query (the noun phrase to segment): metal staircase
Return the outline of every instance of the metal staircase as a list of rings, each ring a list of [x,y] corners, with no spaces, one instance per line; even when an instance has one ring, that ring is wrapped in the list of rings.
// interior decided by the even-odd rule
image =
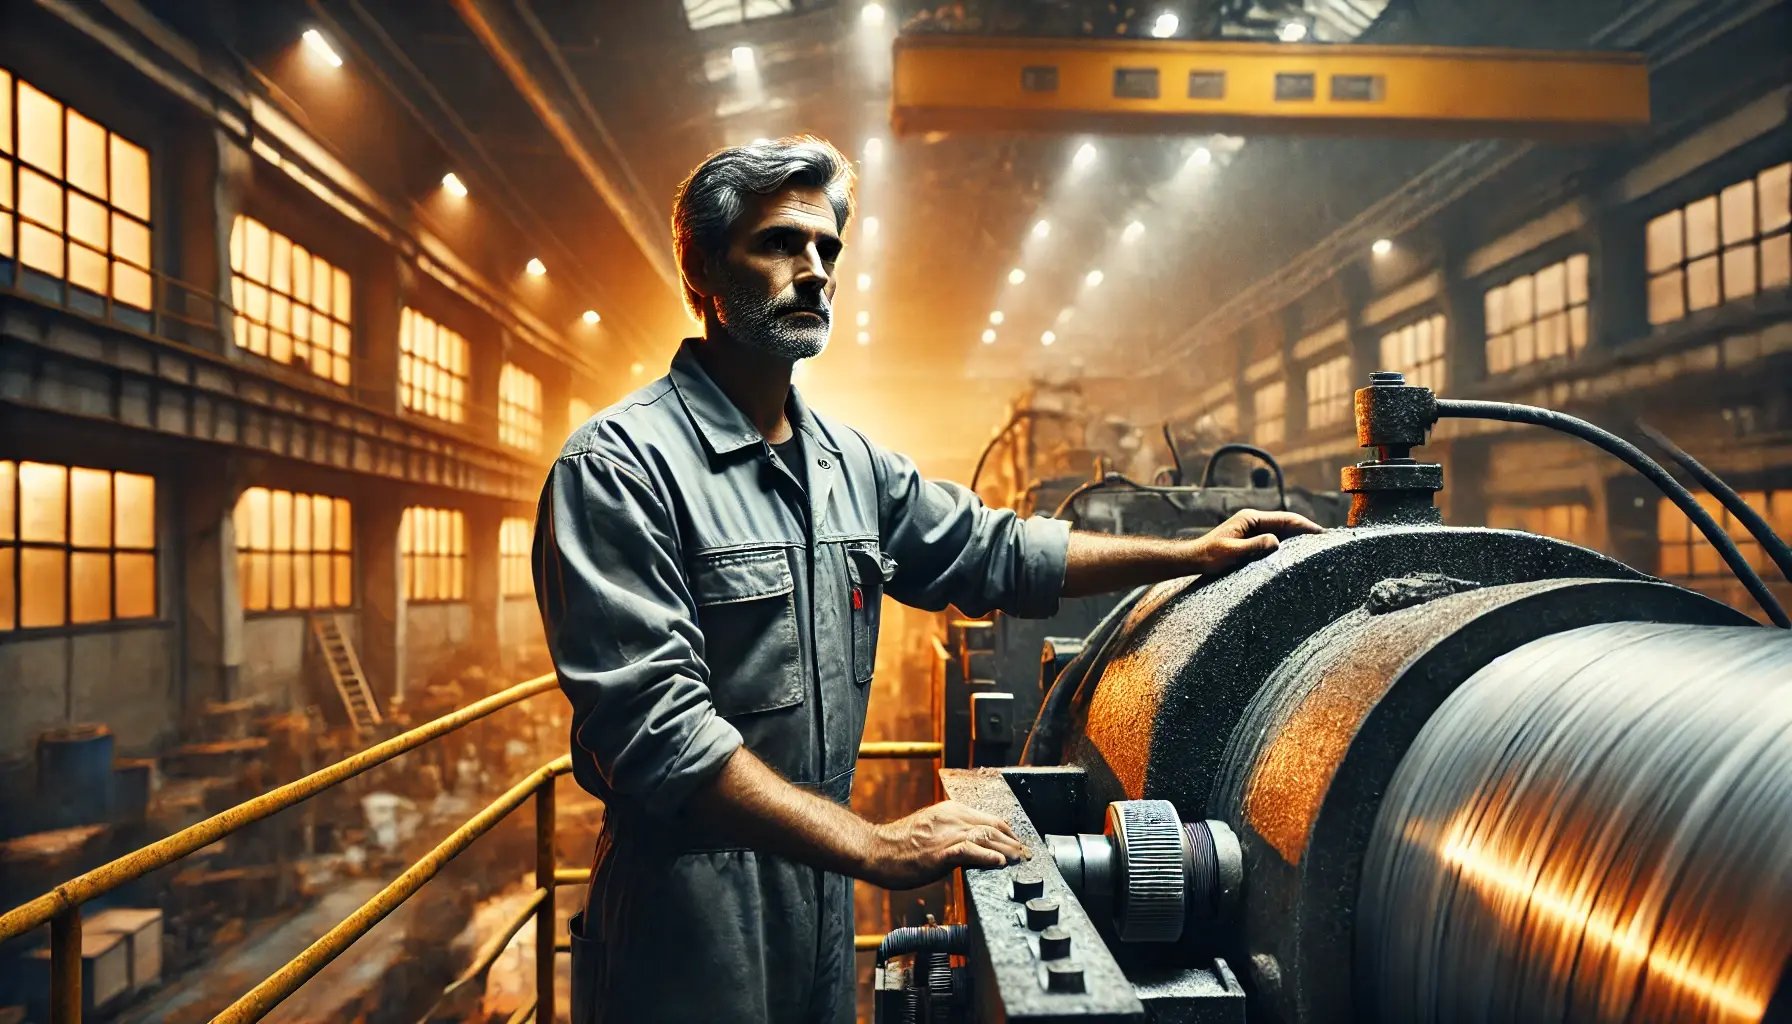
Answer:
[[[337,616],[333,614],[315,614],[311,616],[312,631],[324,656],[324,661],[335,688],[342,701],[347,716],[359,736],[370,734],[383,721],[354,648],[340,628]]]

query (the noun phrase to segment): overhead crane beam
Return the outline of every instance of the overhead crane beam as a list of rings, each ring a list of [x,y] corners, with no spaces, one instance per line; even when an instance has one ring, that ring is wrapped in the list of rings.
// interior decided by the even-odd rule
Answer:
[[[1561,139],[1609,136],[1648,125],[1650,110],[1647,64],[1641,54],[1377,45],[1295,45],[1275,43],[979,37],[944,35],[901,36],[895,43],[892,118],[897,133],[936,131],[1328,133],[1460,137],[1502,136]]]

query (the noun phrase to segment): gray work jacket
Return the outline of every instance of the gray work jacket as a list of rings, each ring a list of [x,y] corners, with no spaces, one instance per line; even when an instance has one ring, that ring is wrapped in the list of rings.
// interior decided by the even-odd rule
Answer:
[[[876,653],[879,604],[884,593],[915,606],[1047,615],[1057,608],[1070,532],[1063,523],[987,509],[964,487],[924,480],[911,462],[810,411],[793,390],[787,412],[801,439],[802,465],[787,466],[704,371],[694,341],[685,342],[669,373],[573,431],[543,490],[535,534],[535,586],[561,686],[572,701],[573,768],[580,784],[606,801],[584,913],[572,923],[574,1022],[729,1021],[739,1024],[845,1024],[853,1019],[852,888],[850,880],[706,835],[679,815],[686,800],[743,743],[788,780],[844,804],[850,796]]]
[[[1054,613],[1065,577],[1068,525],[987,507],[961,485],[924,479],[909,459],[876,446],[855,429],[812,412],[793,388],[787,412],[802,441],[803,466],[787,466],[708,375],[697,358],[698,339],[684,342],[667,374],[575,429],[550,473],[539,506],[534,551],[536,589],[556,670],[573,708],[573,763],[578,783],[607,802],[608,813],[662,825],[674,821],[685,800],[743,743],[786,778],[845,802],[866,717],[883,594],[927,610],[954,605],[975,616],[994,608],[1033,618]]]

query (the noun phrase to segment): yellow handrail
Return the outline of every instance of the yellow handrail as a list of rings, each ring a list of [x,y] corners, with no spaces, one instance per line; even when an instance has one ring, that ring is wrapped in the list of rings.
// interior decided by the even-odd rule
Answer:
[[[939,742],[925,741],[876,741],[861,744],[858,753],[859,759],[927,759],[940,757],[943,751],[943,744]]]
[[[450,732],[521,701],[557,688],[556,677],[550,673],[518,684],[371,747],[323,769],[251,799],[163,839],[85,873],[0,916],[0,943],[48,923],[52,918],[198,850],[238,830]]]
[[[505,818],[514,809],[571,769],[571,756],[563,756],[529,774],[451,834],[387,886],[263,982],[212,1019],[214,1024],[246,1024],[259,1020],[434,877],[446,863]],[[552,948],[552,923],[549,917],[548,942],[537,949],[544,951]],[[548,963],[551,972],[552,956],[538,957]]]

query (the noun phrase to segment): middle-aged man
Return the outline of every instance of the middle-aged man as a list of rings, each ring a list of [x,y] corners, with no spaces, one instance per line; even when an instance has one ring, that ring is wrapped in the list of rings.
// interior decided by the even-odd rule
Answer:
[[[672,226],[688,305],[704,332],[680,347],[668,374],[576,428],[550,473],[539,504],[535,551],[536,589],[558,677],[573,706],[572,749],[576,779],[607,804],[586,911],[574,924],[574,1021],[848,1022],[855,1014],[851,878],[889,887],[914,887],[958,867],[997,867],[1026,854],[1005,822],[949,801],[879,825],[857,816],[847,804],[870,693],[882,596],[923,608],[1049,616],[1060,599],[1226,569],[1276,550],[1277,537],[1319,529],[1296,514],[1243,512],[1200,539],[1178,541],[1072,533],[1064,522],[984,507],[966,488],[923,478],[911,462],[808,407],[790,385],[795,362],[820,355],[828,341],[842,240],[852,209],[850,165],[831,144],[805,137],[719,151],[701,164],[678,190]]]

